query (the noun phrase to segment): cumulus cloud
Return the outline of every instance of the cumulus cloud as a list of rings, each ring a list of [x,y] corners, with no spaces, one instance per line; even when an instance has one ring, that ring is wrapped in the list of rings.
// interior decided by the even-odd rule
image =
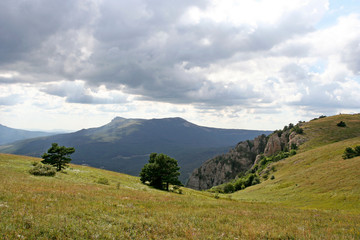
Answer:
[[[282,0],[270,1],[262,0],[226,1],[214,0],[154,1],[136,0],[132,1],[114,0],[68,0],[62,1],[28,0],[17,2],[6,0],[0,2],[0,20],[3,24],[0,28],[0,85],[28,84],[37,87],[43,94],[60,97],[68,103],[95,104],[123,104],[132,101],[148,103],[155,102],[181,105],[188,104],[200,111],[225,108],[234,113],[227,116],[237,116],[236,111],[268,113],[286,107],[299,106],[305,108],[316,107],[343,108],[356,106],[351,104],[351,96],[357,100],[358,94],[347,87],[351,84],[357,89],[360,69],[360,45],[359,38],[360,16],[355,13],[341,16],[330,25],[320,28],[318,24],[332,10],[328,0],[305,1],[299,0],[290,1]]]
[[[76,81],[74,82],[64,82],[48,84],[40,90],[43,92],[52,95],[61,97],[65,97],[66,101],[70,103],[93,104],[118,104],[127,102],[127,96],[121,93],[112,91],[108,91],[104,88],[99,88],[94,91],[90,88],[86,86],[84,81]]]

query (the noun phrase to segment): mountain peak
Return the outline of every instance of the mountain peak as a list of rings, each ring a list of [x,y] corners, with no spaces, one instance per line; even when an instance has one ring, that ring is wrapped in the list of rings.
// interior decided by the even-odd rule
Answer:
[[[125,120],[126,118],[121,117],[117,116],[111,120],[111,122],[122,121],[120,120]]]

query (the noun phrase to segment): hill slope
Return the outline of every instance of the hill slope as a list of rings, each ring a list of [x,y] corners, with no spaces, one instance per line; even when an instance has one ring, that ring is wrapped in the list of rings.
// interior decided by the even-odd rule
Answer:
[[[10,128],[0,124],[0,145],[8,144],[17,141],[31,138],[54,135],[54,133],[35,131],[30,131],[11,128]]]
[[[272,164],[269,168],[274,167],[276,171],[269,173],[275,177],[272,181],[270,178],[262,183],[237,192],[233,194],[234,198],[248,201],[275,202],[298,207],[329,208],[348,210],[360,213],[360,157],[344,160],[341,158],[345,148],[360,145],[360,114],[355,115],[339,115],[311,121],[303,125],[304,135],[308,140],[302,145],[296,155]],[[335,126],[340,121],[344,121],[348,127],[343,128]]]
[[[28,173],[32,162],[40,159],[12,155],[0,154],[0,238],[5,239],[359,239],[360,215],[345,211],[331,210],[309,210],[269,203],[249,203],[232,199],[222,195],[217,199],[212,194],[183,188],[183,194],[179,194],[156,190],[141,184],[138,178],[114,172],[82,166],[73,165],[64,173],[59,173],[54,177],[35,177]],[[99,178],[108,178],[110,185],[104,185],[96,183]]]
[[[76,151],[73,155],[73,163],[82,164],[86,164],[92,166],[130,174],[137,175],[143,166],[148,160],[149,153],[158,152],[164,153],[178,160],[181,170],[181,179],[184,183],[193,169],[197,167],[204,161],[209,158],[227,151],[231,146],[235,145],[238,141],[269,133],[269,131],[237,130],[231,129],[220,129],[203,127],[195,125],[180,118],[154,119],[150,120],[136,119],[126,119],[117,117],[108,124],[98,128],[85,129],[74,133],[63,134],[47,137],[33,139],[17,142],[7,147],[0,148],[1,152],[18,154],[38,157],[48,149],[53,142],[70,147],[75,147]]]

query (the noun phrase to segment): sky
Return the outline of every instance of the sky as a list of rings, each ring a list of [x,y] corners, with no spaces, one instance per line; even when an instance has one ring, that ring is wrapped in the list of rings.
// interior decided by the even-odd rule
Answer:
[[[14,128],[38,130],[66,129],[76,130],[104,125],[115,117],[152,119],[156,118],[181,117],[200,126],[224,128],[274,130],[290,123],[309,120],[318,116],[360,112],[360,2],[356,0],[229,0],[225,1],[217,0],[131,0],[0,0],[0,124]]]

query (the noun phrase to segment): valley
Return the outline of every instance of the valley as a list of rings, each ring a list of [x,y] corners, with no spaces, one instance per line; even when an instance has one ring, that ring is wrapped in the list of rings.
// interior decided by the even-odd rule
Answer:
[[[148,120],[142,119],[128,119],[116,117],[109,123],[103,126],[96,128],[84,129],[73,133],[61,134],[51,136],[28,139],[5,145],[0,147],[0,152],[39,157],[48,149],[51,144],[55,142],[70,147],[75,147],[76,151],[73,156],[73,163],[95,167],[130,174],[138,177],[140,170],[147,160],[151,152],[160,152],[171,156],[178,160],[181,168],[181,173],[180,180],[185,184],[191,172],[209,158],[226,152],[239,141],[255,137],[261,134],[268,134],[272,131],[210,128],[199,126],[180,118],[175,118],[153,119]]]
[[[260,183],[230,194],[194,190],[183,187],[181,192],[157,190],[141,183],[139,178],[125,174],[90,167],[71,164],[69,168],[53,177],[39,177],[28,174],[33,162],[42,160],[37,158],[6,154],[0,154],[0,219],[1,238],[6,239],[177,239],[360,239],[360,157],[342,159],[345,148],[360,145],[360,115],[356,115],[340,115],[313,120],[302,125],[304,138],[308,140],[298,148],[297,154],[271,164],[273,179],[261,179]],[[335,125],[341,120],[346,123],[346,128],[340,128]],[[108,184],[102,184],[98,181],[102,178],[108,179]]]

